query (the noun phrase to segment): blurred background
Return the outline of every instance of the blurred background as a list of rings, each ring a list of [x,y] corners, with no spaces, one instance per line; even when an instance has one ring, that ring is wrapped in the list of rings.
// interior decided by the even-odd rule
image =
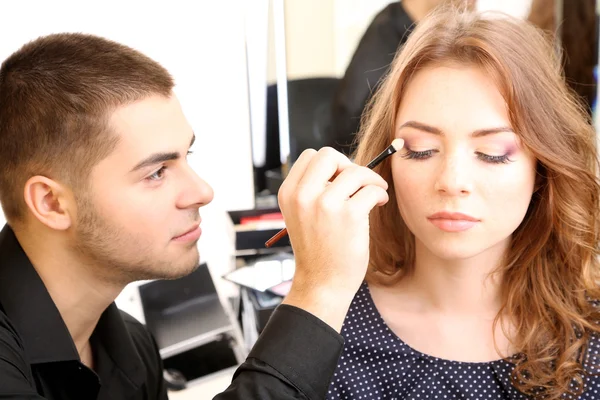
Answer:
[[[272,312],[286,294],[294,272],[293,253],[288,240],[283,240],[275,247],[267,250],[263,243],[284,225],[277,205],[276,192],[290,167],[304,149],[332,146],[350,156],[364,104],[376,90],[396,51],[421,17],[438,3],[466,1],[478,10],[504,13],[531,21],[554,38],[557,51],[561,52],[567,82],[585,102],[596,125],[598,42],[598,6],[595,0],[279,0],[127,1],[24,0],[0,4],[3,22],[0,26],[0,61],[28,41],[45,34],[60,32],[84,32],[104,36],[136,48],[163,64],[175,77],[175,91],[198,138],[188,162],[215,190],[215,200],[202,210],[204,235],[199,243],[203,263],[195,273],[175,281],[137,282],[126,287],[117,300],[117,305],[147,325],[157,339],[165,365],[172,399],[209,399],[228,385],[234,370],[250,349]],[[5,222],[0,212],[0,225]]]

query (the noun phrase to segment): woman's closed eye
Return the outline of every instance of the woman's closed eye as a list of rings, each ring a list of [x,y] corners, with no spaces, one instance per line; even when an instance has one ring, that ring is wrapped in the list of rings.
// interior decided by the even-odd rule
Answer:
[[[485,153],[477,152],[476,153],[477,157],[483,161],[488,163],[497,164],[504,164],[512,161],[509,158],[509,154],[499,155],[489,155]]]
[[[484,162],[492,164],[502,164],[507,163],[512,161],[509,158],[509,154],[499,155],[490,155],[485,153],[479,152],[475,152],[477,158]],[[414,151],[406,147],[406,152],[401,156],[406,159],[421,160],[425,160],[430,158],[436,153],[440,150],[432,149],[421,151]]]
[[[409,159],[422,160],[430,158],[433,154],[434,152],[438,152],[438,150],[430,149],[431,150],[419,151],[414,151],[408,148],[406,148],[406,152],[401,156],[404,158]]]

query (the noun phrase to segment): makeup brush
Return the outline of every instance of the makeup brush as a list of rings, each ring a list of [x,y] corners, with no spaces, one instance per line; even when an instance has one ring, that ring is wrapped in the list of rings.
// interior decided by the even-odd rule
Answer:
[[[404,140],[399,138],[393,140],[390,146],[389,146],[377,156],[370,162],[366,166],[370,169],[374,168],[386,159],[386,158],[400,150],[404,145]],[[270,248],[287,234],[287,229],[283,228],[266,242],[265,247]]]

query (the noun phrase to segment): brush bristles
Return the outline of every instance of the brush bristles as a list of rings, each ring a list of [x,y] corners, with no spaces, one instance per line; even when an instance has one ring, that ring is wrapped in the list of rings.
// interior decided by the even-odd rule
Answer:
[[[397,138],[392,141],[391,146],[396,150],[394,151],[398,151],[402,149],[404,145],[404,140],[400,138]]]

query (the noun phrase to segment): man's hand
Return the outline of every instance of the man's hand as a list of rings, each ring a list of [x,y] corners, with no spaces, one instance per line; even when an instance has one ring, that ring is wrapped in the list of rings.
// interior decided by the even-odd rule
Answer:
[[[368,168],[355,165],[344,155],[330,148],[324,148],[319,151],[307,150],[297,160],[279,191],[279,201],[295,256],[296,270],[291,290],[284,303],[301,308],[320,318],[339,332],[352,299],[365,277],[369,258],[369,213],[376,206],[385,204],[389,198],[387,192],[388,184],[382,177]]]

